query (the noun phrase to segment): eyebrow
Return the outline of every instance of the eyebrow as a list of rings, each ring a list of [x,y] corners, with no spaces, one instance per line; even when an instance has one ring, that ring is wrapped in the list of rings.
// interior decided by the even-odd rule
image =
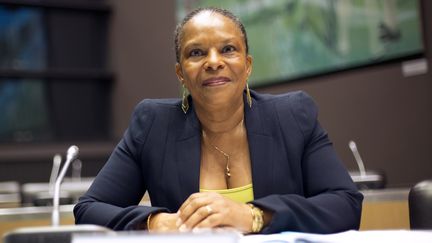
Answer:
[[[188,49],[196,47],[200,47],[204,45],[203,44],[199,42],[193,41],[195,42],[186,43],[184,46],[185,51],[187,49]],[[220,43],[225,44],[230,43],[234,43],[238,42],[235,37],[230,37],[228,38],[227,38],[220,42]]]
[[[203,45],[201,43],[193,42],[191,43],[187,43],[184,45],[184,49],[189,49],[195,47],[199,47]]]

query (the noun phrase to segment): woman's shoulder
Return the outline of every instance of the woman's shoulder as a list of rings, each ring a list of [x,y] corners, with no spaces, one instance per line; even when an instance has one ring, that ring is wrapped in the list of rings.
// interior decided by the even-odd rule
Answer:
[[[294,123],[305,133],[309,133],[315,125],[318,118],[318,109],[313,99],[310,95],[303,91],[295,91],[286,93],[274,95],[264,94],[256,94],[257,102],[261,109],[265,110],[266,113],[270,112],[277,116],[278,119],[281,124],[290,124]]]
[[[138,103],[135,107],[132,114],[131,119],[132,124],[131,125],[135,123],[142,124],[146,122],[152,121],[158,117],[162,119],[170,114],[174,109],[180,110],[180,99],[144,99]]]
[[[166,99],[144,99],[138,103],[135,107],[132,115],[135,116],[139,115],[137,116],[143,115],[150,116],[158,114],[162,114],[172,112],[172,110],[176,109],[180,110],[180,100],[178,99],[172,98],[168,98]]]
[[[142,100],[136,105],[135,110],[140,109],[171,109],[179,106],[180,100],[175,98],[168,98],[164,99],[144,99]]]
[[[138,141],[145,140],[144,139],[152,128],[159,127],[166,127],[173,110],[177,108],[177,110],[181,110],[179,104],[180,103],[179,99],[144,99],[137,104],[134,109],[131,116],[128,128],[129,133]]]
[[[305,110],[312,109],[316,109],[315,103],[312,97],[304,91],[298,90],[300,91],[293,91],[280,94],[262,94],[255,92],[253,92],[254,99],[260,104],[265,105],[276,105],[277,108],[285,108],[283,109],[289,108],[295,111],[301,109],[299,110],[307,109]]]

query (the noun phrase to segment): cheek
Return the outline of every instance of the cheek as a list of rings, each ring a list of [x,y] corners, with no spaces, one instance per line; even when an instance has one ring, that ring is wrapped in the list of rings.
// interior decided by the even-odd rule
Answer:
[[[185,78],[191,79],[196,78],[196,76],[199,72],[200,71],[200,67],[199,64],[193,63],[191,64],[185,64],[183,67],[184,72],[185,76]]]
[[[187,87],[189,91],[195,89],[198,84],[197,80],[199,80],[199,70],[195,65],[189,64],[191,65],[184,65],[183,68],[183,74],[185,86]]]
[[[239,78],[243,78],[248,76],[247,71],[247,67],[244,62],[240,61],[238,62],[233,63],[230,65],[232,68],[232,72]]]

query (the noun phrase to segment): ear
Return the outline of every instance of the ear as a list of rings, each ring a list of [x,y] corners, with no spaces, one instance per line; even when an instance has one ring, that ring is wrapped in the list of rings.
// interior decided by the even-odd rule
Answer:
[[[179,63],[176,63],[175,66],[175,71],[178,79],[182,86],[183,84],[184,86],[184,78],[181,66]]]
[[[251,55],[247,55],[246,62],[246,66],[247,78],[248,80],[252,72],[253,61],[253,57]]]

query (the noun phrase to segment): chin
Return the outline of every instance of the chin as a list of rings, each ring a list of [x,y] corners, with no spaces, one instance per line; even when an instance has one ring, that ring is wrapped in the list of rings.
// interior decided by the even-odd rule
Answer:
[[[215,94],[215,93],[211,95],[206,95],[204,99],[205,105],[216,106],[221,106],[232,105],[234,104],[236,99],[234,97],[238,94],[233,93],[223,92],[221,93]]]

